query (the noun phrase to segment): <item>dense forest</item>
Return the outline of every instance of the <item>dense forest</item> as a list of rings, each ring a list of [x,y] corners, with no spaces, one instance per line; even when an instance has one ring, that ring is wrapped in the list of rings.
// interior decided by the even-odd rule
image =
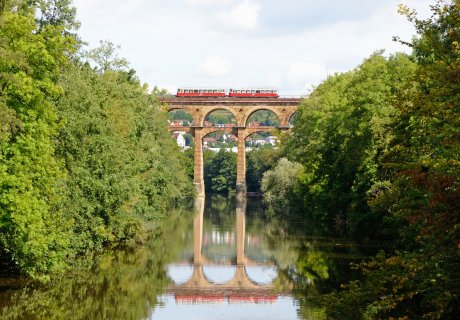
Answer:
[[[186,170],[185,159],[167,131],[167,113],[156,99],[156,92],[148,93],[146,86],[141,84],[126,60],[118,57],[115,46],[109,42],[102,42],[99,48],[87,50],[76,32],[78,27],[70,0],[50,1],[38,0],[16,1],[0,1],[0,249],[2,272],[15,270],[41,280],[48,280],[50,272],[61,272],[67,269],[74,256],[99,249],[106,245],[129,239],[141,241],[144,235],[144,222],[161,217],[171,204],[193,197],[193,189]]]
[[[410,42],[394,39],[412,48],[412,55],[395,54],[388,57],[377,51],[354,70],[331,76],[314,90],[300,105],[292,137],[288,139],[281,155],[287,158],[280,160],[276,167],[265,174],[262,185],[268,203],[285,203],[277,206],[278,211],[309,218],[323,226],[331,235],[349,237],[363,243],[379,243],[385,248],[372,258],[356,266],[359,276],[323,298],[329,319],[373,319],[456,319],[459,313],[460,277],[459,241],[460,167],[460,1],[438,1],[432,7],[432,17],[424,20],[418,18],[417,13],[402,5],[399,11],[413,23],[418,35]]]

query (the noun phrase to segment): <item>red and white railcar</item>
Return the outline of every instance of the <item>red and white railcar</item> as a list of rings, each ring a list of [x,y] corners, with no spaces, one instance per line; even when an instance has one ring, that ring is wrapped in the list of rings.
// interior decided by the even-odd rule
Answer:
[[[279,96],[277,90],[271,89],[258,89],[252,88],[250,89],[230,89],[229,92],[228,96],[231,97],[269,97],[278,98]]]
[[[225,97],[226,95],[225,89],[202,89],[182,88],[178,88],[176,96],[179,97]]]

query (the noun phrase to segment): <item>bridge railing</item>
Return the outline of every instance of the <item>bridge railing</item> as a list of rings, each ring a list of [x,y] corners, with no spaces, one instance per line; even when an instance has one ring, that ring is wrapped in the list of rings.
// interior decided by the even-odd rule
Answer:
[[[263,101],[271,103],[282,102],[293,102],[297,103],[308,96],[281,96],[277,98],[271,97],[187,97],[165,96],[161,96],[157,98],[160,102],[173,103],[200,103],[204,102],[211,103],[236,103],[240,102],[247,103],[255,103]]]

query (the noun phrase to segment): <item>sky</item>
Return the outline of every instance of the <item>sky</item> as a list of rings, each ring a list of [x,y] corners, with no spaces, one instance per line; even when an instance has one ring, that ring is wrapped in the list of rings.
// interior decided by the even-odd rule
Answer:
[[[81,24],[79,35],[92,47],[97,47],[100,40],[108,40],[120,46],[119,55],[126,58],[135,70],[142,83],[167,89],[174,94],[178,88],[277,88],[281,95],[306,95],[329,75],[353,69],[374,52],[385,48],[386,55],[399,51],[409,52],[409,48],[391,40],[393,36],[398,36],[404,40],[410,40],[416,32],[412,24],[397,12],[398,4],[402,2],[417,11],[421,17],[428,17],[430,13],[429,7],[435,0],[73,0],[73,4],[77,9],[77,17]]]

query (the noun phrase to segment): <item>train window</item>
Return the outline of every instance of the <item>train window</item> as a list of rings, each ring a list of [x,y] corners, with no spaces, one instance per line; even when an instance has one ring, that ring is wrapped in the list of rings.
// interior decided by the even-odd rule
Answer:
[[[260,93],[261,91],[260,90],[256,90],[256,93]]]

